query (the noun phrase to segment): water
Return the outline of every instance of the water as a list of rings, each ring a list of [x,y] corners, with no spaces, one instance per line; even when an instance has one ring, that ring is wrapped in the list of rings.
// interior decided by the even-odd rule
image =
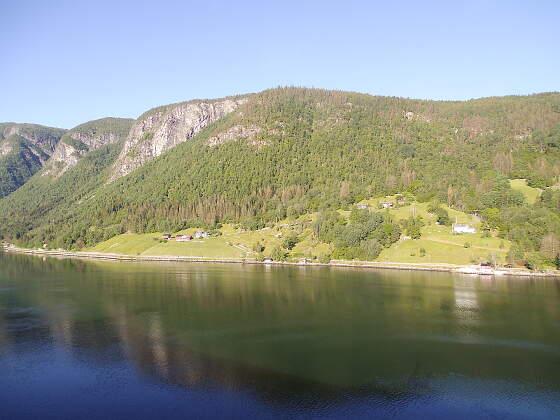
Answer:
[[[438,273],[304,267],[274,267],[230,264],[142,263],[88,261],[0,254],[0,418],[291,418],[459,418],[560,418],[560,281],[555,279],[484,278]]]

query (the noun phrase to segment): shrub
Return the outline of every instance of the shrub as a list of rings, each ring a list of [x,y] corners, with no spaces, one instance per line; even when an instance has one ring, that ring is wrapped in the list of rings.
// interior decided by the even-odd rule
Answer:
[[[298,242],[298,237],[294,235],[291,235],[284,239],[284,240],[282,243],[282,247],[288,250],[292,250],[296,245]]]
[[[271,258],[276,261],[285,261],[287,256],[285,251],[280,247],[276,247],[272,250],[271,254]]]
[[[323,255],[319,257],[318,260],[320,263],[327,264],[331,262],[330,256],[326,255]]]

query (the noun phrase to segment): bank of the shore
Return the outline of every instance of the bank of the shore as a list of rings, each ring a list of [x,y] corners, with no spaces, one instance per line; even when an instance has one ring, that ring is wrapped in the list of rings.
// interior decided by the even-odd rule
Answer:
[[[5,252],[42,256],[94,259],[122,261],[169,262],[197,262],[251,264],[273,265],[280,266],[318,266],[352,268],[385,269],[412,271],[456,272],[469,266],[441,263],[410,263],[342,260],[332,260],[328,263],[312,262],[284,262],[278,261],[266,262],[258,261],[254,258],[221,258],[186,256],[160,255],[133,255],[86,251],[51,250],[21,248],[11,245],[2,245]],[[531,271],[519,268],[500,268],[501,275],[509,276],[540,277],[560,277],[560,273],[552,271]]]

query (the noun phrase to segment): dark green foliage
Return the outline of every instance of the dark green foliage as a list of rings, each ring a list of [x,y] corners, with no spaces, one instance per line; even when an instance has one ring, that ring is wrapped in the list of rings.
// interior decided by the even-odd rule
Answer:
[[[291,235],[287,237],[286,237],[282,243],[282,247],[288,250],[292,250],[296,245],[299,241],[297,235]]]
[[[287,257],[287,253],[280,247],[275,247],[272,251],[270,257],[275,261],[286,261]]]
[[[74,168],[53,181],[38,174],[16,191],[0,201],[0,226],[2,226],[1,236],[13,240],[18,240],[25,236],[25,243],[29,246],[41,246],[46,242],[50,248],[77,248],[79,239],[82,246],[102,241],[122,232],[120,225],[111,222],[115,219],[108,214],[105,218],[107,225],[102,228],[95,228],[89,219],[75,216],[68,212],[68,208],[81,205],[96,200],[96,194],[92,192],[101,185],[107,177],[107,170],[117,157],[122,144],[115,144],[102,147],[86,155]]]
[[[481,204],[483,208],[499,208],[515,206],[521,206],[524,202],[524,197],[521,192],[513,190],[510,185],[509,180],[503,176],[497,176],[492,181],[492,185],[489,191],[482,195]]]
[[[391,221],[387,216],[380,213],[354,208],[351,213],[347,223],[335,212],[327,212],[320,214],[314,226],[315,232],[322,241],[333,243],[335,247],[334,257],[341,258],[375,259],[384,247],[388,247],[399,239],[401,232],[398,226]]]
[[[413,239],[419,239],[421,236],[421,229],[425,224],[422,217],[412,217],[412,216],[407,219],[402,220],[401,223],[404,231],[406,235]]]
[[[437,222],[441,225],[449,226],[451,224],[451,220],[450,220],[448,211],[442,208],[438,208],[434,213],[437,217]]]
[[[449,226],[451,224],[451,220],[450,220],[448,211],[441,207],[439,202],[435,201],[433,201],[433,202],[429,204],[427,210],[431,213],[436,216],[436,221],[441,225]]]

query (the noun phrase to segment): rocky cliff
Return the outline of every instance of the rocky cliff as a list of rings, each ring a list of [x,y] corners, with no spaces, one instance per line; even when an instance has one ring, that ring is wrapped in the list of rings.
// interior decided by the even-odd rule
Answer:
[[[153,109],[145,113],[134,123],[126,140],[120,155],[115,164],[112,179],[113,180],[130,173],[148,161],[160,155],[167,150],[191,138],[207,126],[228,114],[247,101],[247,97],[232,97],[212,101],[198,100],[170,105]]]
[[[68,131],[61,139],[44,169],[41,175],[58,177],[74,166],[84,154],[103,146],[117,142],[125,138],[129,131],[134,121],[133,119],[113,118],[104,118],[82,124]]]
[[[52,154],[56,146],[66,130],[32,124],[0,123],[0,197],[7,195],[23,184],[26,180],[43,167]]]
[[[66,130],[62,129],[49,127],[33,124],[4,123],[0,123],[0,156],[6,155],[14,150],[14,145],[15,135],[19,140],[23,140],[49,156],[51,155],[60,139]]]

